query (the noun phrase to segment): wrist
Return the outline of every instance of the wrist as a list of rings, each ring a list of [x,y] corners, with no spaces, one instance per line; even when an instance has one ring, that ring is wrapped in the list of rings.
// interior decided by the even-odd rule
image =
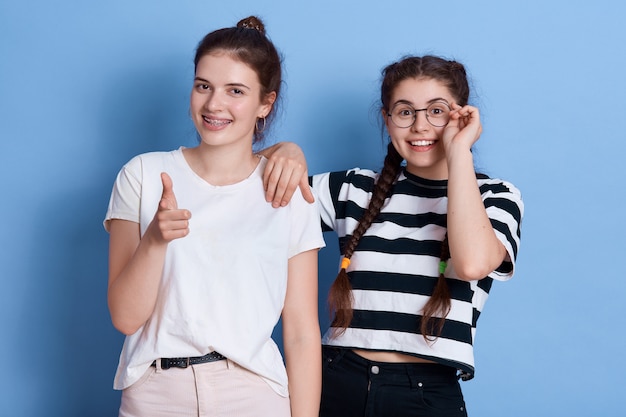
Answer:
[[[458,146],[450,146],[446,151],[446,159],[449,167],[460,162],[470,163],[473,167],[473,155],[470,149]]]
[[[148,251],[163,251],[167,248],[169,241],[164,239],[159,229],[157,224],[151,223],[140,241],[140,245],[144,247]]]

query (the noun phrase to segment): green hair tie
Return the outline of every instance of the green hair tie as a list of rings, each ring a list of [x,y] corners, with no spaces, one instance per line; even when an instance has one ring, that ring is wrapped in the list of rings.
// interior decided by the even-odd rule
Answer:
[[[447,262],[445,261],[440,261],[439,264],[439,272],[440,274],[444,274],[445,271],[447,266]]]

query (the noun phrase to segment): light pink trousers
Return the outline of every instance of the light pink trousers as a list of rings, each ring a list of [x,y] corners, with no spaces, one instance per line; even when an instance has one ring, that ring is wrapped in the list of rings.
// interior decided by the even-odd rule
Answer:
[[[123,391],[119,417],[269,417],[291,417],[289,399],[279,395],[259,376],[226,359],[192,366],[185,368],[172,368],[165,370],[150,367],[139,381]]]

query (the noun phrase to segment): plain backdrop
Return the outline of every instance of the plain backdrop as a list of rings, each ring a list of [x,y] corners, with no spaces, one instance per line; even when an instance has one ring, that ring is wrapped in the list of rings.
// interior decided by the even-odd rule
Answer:
[[[0,0],[0,417],[87,417],[116,416],[120,393],[112,390],[112,381],[123,338],[111,325],[106,303],[108,236],[101,225],[115,175],[125,162],[138,153],[196,145],[194,129],[188,115],[188,98],[193,75],[193,53],[198,41],[209,31],[234,24],[250,13],[264,18],[268,34],[284,55],[285,85],[282,113],[268,142],[292,139],[305,149],[311,173],[355,167],[381,168],[385,145],[375,109],[381,68],[404,55],[434,53],[465,63],[475,89],[471,101],[481,109],[485,131],[476,147],[476,165],[482,172],[511,181],[522,190],[526,208],[516,276],[508,283],[496,283],[478,324],[475,379],[462,384],[471,417],[623,416],[626,277],[624,273],[625,145],[624,123],[626,7],[622,1],[422,1],[260,0],[214,1],[80,0]],[[333,235],[326,235],[328,247],[320,255],[320,320],[326,328],[325,293],[337,270],[337,245]]]

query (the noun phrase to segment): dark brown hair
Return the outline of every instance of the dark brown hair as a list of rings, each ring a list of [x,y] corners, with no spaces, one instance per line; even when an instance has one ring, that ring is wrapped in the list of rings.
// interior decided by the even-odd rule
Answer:
[[[411,78],[423,78],[434,79],[445,85],[458,104],[462,106],[468,103],[469,95],[469,86],[464,66],[456,61],[450,61],[434,56],[424,56],[422,57],[405,57],[383,69],[381,87],[381,107],[385,114],[389,111],[390,100],[394,90],[401,81]],[[385,201],[389,197],[392,186],[401,172],[403,159],[390,141],[387,147],[387,153],[383,167],[372,192],[372,196],[368,206],[352,234],[342,248],[342,254],[347,260],[351,258],[361,238],[379,214]],[[441,271],[432,294],[423,309],[420,330],[424,338],[428,340],[441,334],[446,317],[450,310],[451,302],[448,285],[445,276]],[[341,269],[330,289],[329,296],[329,307],[335,314],[333,325],[338,333],[342,333],[349,326],[353,316],[353,302],[350,282],[345,267]],[[440,258],[442,262],[447,262],[450,257],[447,234],[442,243]],[[437,321],[436,316],[441,316]]]
[[[239,21],[236,27],[218,29],[206,35],[197,45],[194,61],[195,70],[201,58],[214,52],[223,51],[229,54],[235,59],[244,63],[255,71],[259,79],[261,86],[260,98],[263,103],[270,92],[276,92],[276,100],[260,129],[257,122],[254,135],[254,142],[262,141],[276,114],[275,110],[279,100],[282,81],[281,58],[276,48],[266,35],[264,23],[257,17],[251,16]]]

